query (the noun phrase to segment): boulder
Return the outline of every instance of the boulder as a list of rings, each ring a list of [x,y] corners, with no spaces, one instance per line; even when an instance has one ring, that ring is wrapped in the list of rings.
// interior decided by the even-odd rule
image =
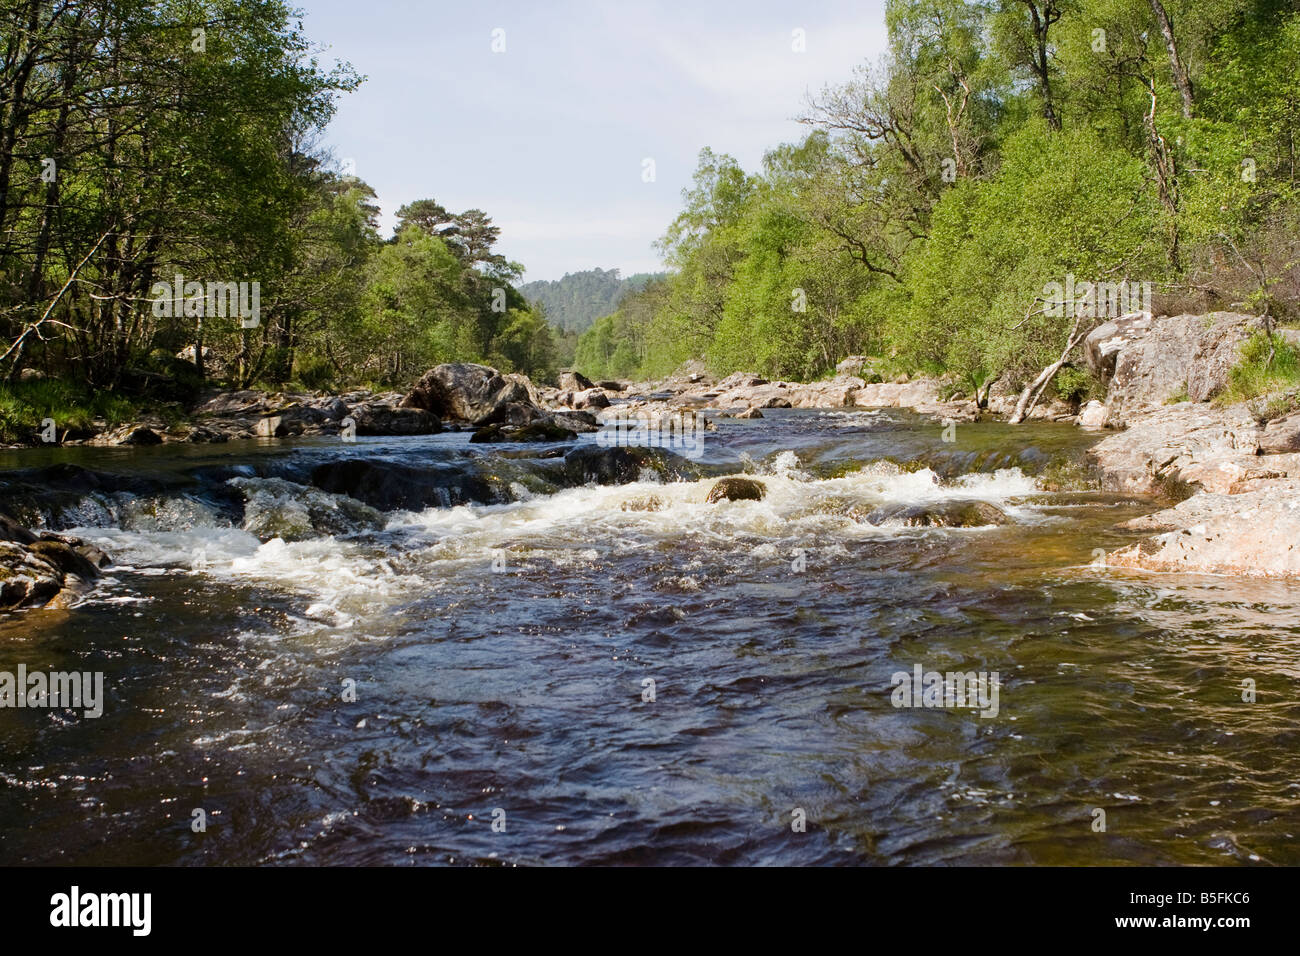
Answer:
[[[738,413],[733,417],[740,419],[745,419],[749,420],[756,419],[760,419],[764,418],[762,412],[757,408],[750,408],[742,412]]]
[[[1294,413],[1268,422],[1259,441],[1258,453],[1266,455],[1295,452],[1300,451],[1300,413]]]
[[[97,445],[124,446],[149,446],[163,444],[163,438],[155,431],[149,427],[137,423],[127,425],[102,433],[91,440],[90,444]]]
[[[76,538],[47,532],[37,535],[7,516],[0,514],[0,610],[37,607],[67,607],[100,575],[100,568],[110,563],[106,554]]]
[[[586,433],[599,431],[600,427],[595,415],[586,411],[557,410],[550,413],[550,420],[565,428],[576,433]]]
[[[1078,426],[1087,430],[1098,430],[1105,427],[1109,419],[1109,410],[1101,401],[1093,400],[1087,403],[1081,411],[1078,417]]]
[[[518,427],[510,427],[499,424],[488,425],[478,429],[470,438],[470,443],[533,442],[568,442],[577,438],[574,432],[551,420],[540,420]]]
[[[1115,415],[1122,417],[1166,404],[1170,399],[1184,394],[1192,402],[1203,402],[1217,394],[1226,385],[1229,370],[1237,363],[1240,345],[1262,325],[1262,319],[1238,313],[1216,312],[1204,316],[1184,315],[1158,318],[1150,322],[1143,335],[1143,320],[1136,319],[1121,333],[1097,344],[1098,354],[1118,337],[1124,340],[1114,348],[1114,370],[1109,380],[1107,404]],[[1099,332],[1120,321],[1099,327]]]
[[[560,390],[578,392],[586,391],[595,387],[593,382],[576,370],[560,372],[558,381]]]
[[[639,480],[645,471],[661,479],[694,478],[698,472],[687,459],[662,449],[633,446],[602,447],[598,445],[578,446],[566,455],[564,465],[565,476],[571,484],[578,485],[593,483],[605,485],[626,484]]]
[[[718,480],[712,487],[706,498],[706,503],[715,503],[720,501],[761,500],[766,496],[767,490],[764,483],[755,479],[740,477],[729,477]]]
[[[397,406],[383,402],[373,402],[355,405],[351,410],[350,415],[356,427],[356,434],[366,436],[430,435],[439,433],[443,430],[441,421],[436,414],[424,409]]]
[[[1108,383],[1114,372],[1116,359],[1121,350],[1127,345],[1144,337],[1150,331],[1153,319],[1149,312],[1138,312],[1127,314],[1102,324],[1086,336],[1083,345],[1085,362],[1090,371],[1104,383]]]
[[[610,400],[601,389],[593,387],[583,391],[575,392],[570,403],[574,409],[605,408],[610,406]]]
[[[507,422],[523,424],[517,412],[508,412],[508,406],[536,407],[523,376],[506,377],[490,367],[469,363],[447,363],[427,371],[402,401],[401,407],[424,409],[443,419],[456,419],[479,425]]]
[[[498,499],[490,482],[470,468],[449,464],[435,464],[419,467],[377,459],[344,459],[319,465],[310,473],[311,484],[325,491],[350,497],[382,511],[402,509],[421,510],[430,507],[451,507],[472,502],[484,504],[495,503]]]

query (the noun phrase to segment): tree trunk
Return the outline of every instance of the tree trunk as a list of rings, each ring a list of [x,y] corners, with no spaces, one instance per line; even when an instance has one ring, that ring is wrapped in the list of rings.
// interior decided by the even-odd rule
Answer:
[[[1150,4],[1164,39],[1169,56],[1173,81],[1179,92],[1182,100],[1182,112],[1185,119],[1191,119],[1193,112],[1193,95],[1189,77],[1185,65],[1180,57],[1172,24],[1161,0],[1150,0]]]

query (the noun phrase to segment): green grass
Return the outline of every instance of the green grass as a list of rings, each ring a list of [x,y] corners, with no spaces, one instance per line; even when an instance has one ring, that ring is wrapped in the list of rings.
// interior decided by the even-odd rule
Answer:
[[[1271,342],[1266,334],[1261,331],[1256,333],[1241,346],[1239,362],[1230,370],[1228,385],[1219,397],[1220,405],[1249,401],[1274,392],[1284,391],[1300,385],[1300,352],[1280,338],[1273,338]],[[1270,360],[1270,344],[1272,351]]]
[[[123,424],[137,418],[137,409],[132,402],[111,392],[91,390],[83,386],[58,379],[46,379],[34,381],[0,385],[0,441],[12,443],[36,441],[45,419],[53,419],[60,434],[69,429],[79,430],[88,429],[96,419],[104,419],[110,427]]]

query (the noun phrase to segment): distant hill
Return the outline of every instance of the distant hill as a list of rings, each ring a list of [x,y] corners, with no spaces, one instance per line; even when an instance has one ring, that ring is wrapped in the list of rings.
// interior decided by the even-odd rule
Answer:
[[[618,269],[596,269],[566,274],[561,280],[541,280],[522,284],[517,288],[530,303],[539,304],[544,308],[547,321],[561,330],[580,334],[592,325],[595,320],[616,311],[620,301],[628,294],[644,287],[649,281],[663,273],[640,273],[622,279]]]

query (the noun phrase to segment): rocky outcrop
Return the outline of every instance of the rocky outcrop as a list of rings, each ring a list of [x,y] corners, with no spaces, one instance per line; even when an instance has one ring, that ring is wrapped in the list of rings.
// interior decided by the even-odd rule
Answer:
[[[767,491],[766,485],[759,480],[742,477],[727,477],[719,480],[711,487],[706,497],[706,503],[715,503],[721,501],[761,500],[766,497]]]
[[[1086,351],[1090,366],[1104,375],[1113,358],[1106,410],[1128,427],[1094,445],[1089,453],[1107,490],[1160,495],[1179,501],[1175,506],[1125,524],[1128,530],[1156,532],[1152,537],[1108,555],[1107,565],[1167,572],[1188,572],[1260,576],[1300,577],[1300,414],[1287,415],[1261,424],[1247,404],[1219,407],[1204,402],[1224,387],[1239,356],[1240,345],[1262,325],[1258,319],[1235,313],[1213,313],[1209,315],[1121,320],[1101,327],[1089,337]],[[1179,386],[1185,400],[1167,405],[1161,396]]]
[[[1186,494],[1198,490],[1223,490],[1241,475],[1241,470],[1259,451],[1261,430],[1251,414],[1242,406],[1223,408],[1185,403],[1151,410],[1144,416],[1130,421],[1128,429],[1107,437],[1090,449],[1089,456],[1101,473],[1102,485],[1107,490],[1136,494],[1178,493],[1180,486]]]
[[[7,516],[0,514],[0,610],[43,607],[58,608],[69,606],[88,590],[102,568],[110,563],[107,555],[80,539],[50,532],[34,533]]]
[[[1300,482],[1292,481],[1287,487],[1239,494],[1199,494],[1163,512],[1127,523],[1129,527],[1142,530],[1167,529],[1149,539],[1106,555],[1105,565],[1168,572],[1184,572],[1300,578]]]
[[[1086,364],[1108,385],[1107,404],[1113,418],[1126,419],[1181,398],[1200,403],[1218,394],[1227,384],[1229,370],[1237,362],[1240,345],[1263,325],[1260,318],[1238,313],[1218,312],[1202,315],[1183,315],[1153,318],[1141,313],[1101,324],[1083,341]]]

